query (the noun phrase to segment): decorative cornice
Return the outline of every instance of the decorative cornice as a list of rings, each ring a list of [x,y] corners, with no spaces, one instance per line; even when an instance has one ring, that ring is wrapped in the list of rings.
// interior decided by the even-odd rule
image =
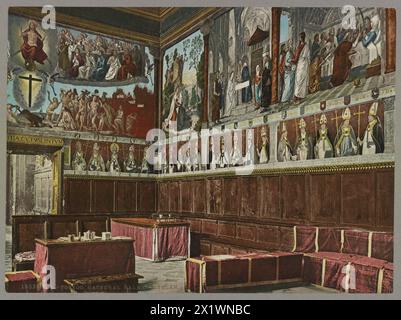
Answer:
[[[244,175],[238,174],[235,170],[221,171],[217,171],[215,170],[196,173],[182,174],[169,174],[157,177],[157,180],[163,181],[164,180],[186,180],[189,178],[204,178],[227,177],[242,177],[271,175],[284,174],[290,175],[301,174],[335,173],[358,171],[362,171],[394,168],[395,164],[393,160],[388,162],[372,163],[363,163],[339,165],[334,165],[307,167],[274,168],[257,168],[257,164],[254,169],[250,174]]]
[[[179,9],[178,7],[175,7],[157,8],[160,9],[159,13],[154,13],[150,11],[145,8],[125,7],[116,7],[112,9],[119,11],[139,16],[147,18],[156,21],[160,22],[167,18],[170,15]]]
[[[58,12],[56,16],[58,26],[59,25],[75,28],[79,28],[94,32],[116,37],[126,40],[132,40],[144,43],[149,45],[156,46],[160,45],[159,37],[145,34],[104,24],[64,14]],[[40,19],[43,17],[40,7],[9,7],[9,13],[29,18]]]

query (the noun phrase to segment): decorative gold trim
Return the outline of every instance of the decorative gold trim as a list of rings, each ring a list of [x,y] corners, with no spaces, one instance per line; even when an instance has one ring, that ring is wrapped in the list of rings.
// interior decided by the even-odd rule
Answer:
[[[57,13],[56,16],[57,21],[57,25],[70,27],[73,28],[80,28],[97,33],[101,33],[105,35],[113,36],[129,40],[132,40],[155,46],[159,46],[160,42],[159,37],[147,35],[142,33],[124,29],[119,28],[88,20],[67,15],[61,13]],[[30,18],[42,19],[43,15],[40,7],[9,7],[9,14],[13,14]]]
[[[143,16],[149,19],[160,22],[167,18],[170,15],[179,9],[178,7],[174,7],[158,8],[160,10],[159,14],[146,10],[146,8],[140,7],[116,7],[112,9],[119,11],[131,14],[138,16]],[[149,7],[152,8],[156,8],[154,7]]]
[[[245,176],[259,176],[277,174],[302,174],[325,173],[343,172],[356,171],[360,171],[376,169],[384,169],[395,168],[394,160],[389,162],[373,163],[345,164],[343,165],[318,166],[314,167],[297,167],[287,168],[257,169],[253,170],[251,174]],[[186,180],[189,178],[205,178],[225,177],[229,177],[242,176],[235,173],[235,171],[217,172],[217,173],[213,170],[209,170],[208,172],[197,174],[180,175],[180,176],[169,175],[160,177],[157,177],[157,180]]]
[[[64,140],[60,138],[49,137],[43,136],[17,135],[19,134],[10,134],[8,135],[7,136],[7,143],[22,144],[31,145],[52,146],[59,147],[63,147],[64,143]]]
[[[147,181],[152,180],[156,182],[157,177],[148,177],[142,176],[144,177],[126,176],[121,176],[109,175],[111,176],[104,175],[98,176],[94,175],[74,174],[75,175],[68,174],[64,174],[64,179],[69,179],[73,180],[77,179],[82,180],[108,180],[112,179],[114,181],[130,181],[134,182],[139,181]]]

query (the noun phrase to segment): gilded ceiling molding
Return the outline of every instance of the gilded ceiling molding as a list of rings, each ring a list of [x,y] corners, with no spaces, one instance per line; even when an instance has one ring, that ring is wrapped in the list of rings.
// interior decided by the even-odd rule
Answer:
[[[100,33],[106,35],[113,36],[121,38],[125,40],[132,40],[144,43],[149,45],[156,46],[160,46],[159,38],[156,36],[152,36],[145,34],[133,31],[127,29],[123,29],[100,23],[59,13],[56,13],[57,24],[62,26],[85,29],[85,31],[90,31]],[[41,8],[37,7],[9,7],[9,13],[12,14],[22,16],[29,18],[41,19],[44,16],[41,12]]]
[[[160,22],[167,18],[170,15],[175,12],[180,8],[176,7],[172,7],[160,8],[159,7],[160,11],[158,14],[150,11],[145,8],[125,7],[116,7],[112,9],[119,11],[139,16],[147,18],[156,21]]]

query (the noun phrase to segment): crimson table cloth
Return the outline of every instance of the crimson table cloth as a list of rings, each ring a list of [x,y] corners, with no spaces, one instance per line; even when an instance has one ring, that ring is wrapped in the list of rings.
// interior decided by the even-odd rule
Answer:
[[[169,259],[185,259],[189,256],[190,240],[190,223],[184,221],[173,219],[165,220],[161,220],[145,218],[120,218],[111,220],[111,228],[112,236],[123,236],[130,237],[135,240],[135,255],[153,261],[163,261]]]
[[[79,241],[71,242],[60,240],[46,240],[36,239],[36,253],[35,266],[34,270],[43,278],[48,272],[47,270],[55,270],[55,282],[56,286],[55,291],[63,291],[63,281],[66,279],[73,279],[81,277],[133,273],[135,272],[134,241],[130,238],[117,238],[119,239],[107,240]]]

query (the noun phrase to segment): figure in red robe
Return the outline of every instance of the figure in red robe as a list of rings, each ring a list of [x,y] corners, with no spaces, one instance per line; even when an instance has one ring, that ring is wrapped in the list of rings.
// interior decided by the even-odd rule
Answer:
[[[123,57],[120,69],[119,69],[117,77],[118,80],[126,80],[127,78],[130,73],[131,77],[135,77],[136,75],[136,66],[133,62],[133,59],[131,54],[127,51],[125,51]]]
[[[47,58],[47,54],[43,50],[43,39],[37,30],[37,21],[30,20],[28,25],[28,29],[22,32],[23,43],[21,46],[20,50],[23,57],[27,66],[32,65],[36,62],[43,64]]]
[[[334,51],[333,69],[333,73],[331,77],[330,84],[334,87],[341,85],[345,82],[349,75],[352,65],[352,63],[349,57],[350,50],[352,49],[352,41],[350,38],[350,33],[347,33],[343,40]]]

